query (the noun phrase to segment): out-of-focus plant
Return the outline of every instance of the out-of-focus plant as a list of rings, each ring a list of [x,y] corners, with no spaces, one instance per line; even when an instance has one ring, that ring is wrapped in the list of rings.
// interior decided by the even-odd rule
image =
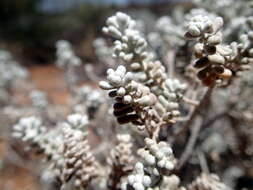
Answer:
[[[26,78],[28,75],[28,73],[26,69],[21,66],[14,60],[9,52],[4,50],[0,50],[0,100],[1,104],[6,104],[9,100],[10,95],[11,97],[11,93],[13,88],[14,82],[18,79]]]
[[[58,67],[63,69],[66,70],[66,80],[70,90],[73,91],[74,86],[75,87],[77,81],[76,72],[75,74],[76,67],[81,66],[82,62],[82,60],[77,56],[75,54],[70,43],[69,42],[64,40],[61,40],[56,43],[56,53],[57,59],[56,64]]]
[[[178,25],[181,19],[167,16],[158,19],[155,30],[148,34],[138,31],[135,20],[125,13],[119,12],[107,19],[106,26],[102,29],[105,34],[111,37],[112,43],[108,43],[103,39],[97,39],[94,43],[98,60],[110,67],[106,73],[105,79],[99,82],[100,88],[109,94],[109,99],[98,89],[84,85],[78,88],[75,82],[70,84],[75,87],[72,92],[71,111],[77,113],[68,116],[66,122],[52,121],[47,128],[43,126],[41,120],[35,117],[23,118],[13,128],[13,135],[24,141],[44,154],[47,162],[50,166],[49,173],[54,177],[54,189],[76,189],[149,190],[227,190],[236,183],[224,184],[218,175],[230,181],[236,175],[230,175],[234,165],[240,171],[236,178],[241,177],[251,167],[252,161],[252,105],[249,103],[252,83],[250,75],[245,70],[250,69],[252,62],[252,18],[248,14],[250,7],[247,3],[245,14],[242,14],[245,33],[237,32],[237,38],[242,40],[229,43],[229,33],[223,34],[222,27],[229,29],[230,21],[226,21],[231,15],[222,15],[218,8],[214,14],[202,9],[194,9],[187,13],[183,21]],[[69,43],[61,40],[57,45],[57,64],[66,68],[80,66],[81,61],[75,54]],[[37,95],[33,99],[39,98],[44,99]],[[163,53],[156,52],[160,48]],[[226,6],[222,4],[216,6]],[[73,77],[74,73],[69,76]]]

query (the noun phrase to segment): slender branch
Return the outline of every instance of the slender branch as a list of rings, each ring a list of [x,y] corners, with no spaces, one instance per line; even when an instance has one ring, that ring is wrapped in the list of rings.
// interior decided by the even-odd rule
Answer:
[[[198,106],[199,105],[199,101],[193,100],[186,97],[182,97],[184,98],[182,99],[184,102],[193,106]]]
[[[191,131],[191,135],[187,144],[184,151],[183,152],[179,160],[179,163],[177,169],[178,170],[184,165],[190,156],[193,151],[194,146],[198,137],[200,129],[201,129],[202,121],[202,120],[199,116],[199,118],[195,120],[195,124],[192,129]]]
[[[228,111],[227,110],[223,112],[214,116],[208,120],[207,120],[203,126],[203,128],[208,128],[208,127],[213,125],[216,121],[222,118],[227,116]]]
[[[201,168],[202,172],[207,174],[210,173],[207,162],[206,158],[203,152],[201,151],[199,151],[197,152],[200,163]]]
[[[195,121],[195,124],[191,130],[191,134],[186,146],[179,160],[179,163],[177,169],[178,170],[183,167],[186,162],[191,155],[193,149],[195,144],[198,137],[198,135],[202,125],[202,119],[199,117],[196,121],[196,117],[201,111],[208,102],[210,98],[213,88],[214,87],[209,87],[206,91],[204,95],[199,104],[199,106],[195,107],[195,108],[190,117],[188,121],[186,122],[181,131],[180,131],[175,135],[176,137],[182,134],[188,130],[192,125]]]
[[[210,98],[213,88],[214,87],[209,87],[206,91],[203,97],[199,103],[200,104],[196,107],[195,108],[192,113],[189,119],[185,124],[180,131],[175,134],[175,138],[176,137],[184,133],[185,132],[186,132],[193,122],[195,118],[198,114],[203,108],[206,105]]]
[[[160,130],[162,126],[160,125],[158,126],[153,130],[152,135],[152,139],[155,141],[157,141],[157,139],[159,135]]]
[[[175,51],[171,49],[169,49],[164,58],[164,61],[167,67],[169,76],[172,77],[174,76],[175,64]]]
[[[187,115],[185,116],[176,118],[174,119],[178,122],[185,122],[189,120],[190,116],[191,115]]]

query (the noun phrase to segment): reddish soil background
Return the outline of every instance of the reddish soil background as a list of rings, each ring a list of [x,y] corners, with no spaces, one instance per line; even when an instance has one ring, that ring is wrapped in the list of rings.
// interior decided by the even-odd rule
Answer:
[[[66,104],[69,97],[66,84],[64,80],[64,76],[63,71],[58,68],[54,65],[44,65],[40,66],[36,65],[38,66],[33,66],[29,68],[30,73],[30,77],[35,86],[40,90],[47,93],[48,99],[54,104]]]
[[[29,81],[39,90],[46,92],[49,100],[52,104],[58,104],[62,105],[67,103],[69,95],[67,91],[67,87],[64,80],[64,76],[62,71],[53,65],[38,65],[27,68],[30,72],[30,76]],[[40,188],[36,181],[38,181],[35,176],[32,175],[31,172],[26,169],[25,168],[13,165],[12,163],[8,161],[9,149],[9,144],[4,139],[0,139],[0,161],[3,160],[4,164],[1,169],[1,162],[0,165],[0,190],[39,190]],[[24,95],[17,94],[16,96],[21,105],[25,105],[27,102],[27,97],[24,97]]]

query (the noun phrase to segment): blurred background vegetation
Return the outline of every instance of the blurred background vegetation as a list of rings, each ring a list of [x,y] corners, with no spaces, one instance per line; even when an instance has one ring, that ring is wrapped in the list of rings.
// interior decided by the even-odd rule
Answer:
[[[65,39],[73,43],[77,50],[77,54],[82,57],[93,60],[94,56],[92,48],[92,42],[96,36],[102,36],[101,28],[104,24],[106,17],[119,10],[124,11],[135,11],[148,10],[150,13],[158,15],[168,14],[173,5],[184,1],[174,0],[0,0],[0,47],[6,48],[19,56],[26,64],[37,63],[51,63],[54,59],[54,43],[60,39]]]

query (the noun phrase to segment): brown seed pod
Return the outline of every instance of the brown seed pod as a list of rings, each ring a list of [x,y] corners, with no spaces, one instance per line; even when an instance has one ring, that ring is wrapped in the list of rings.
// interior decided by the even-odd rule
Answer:
[[[232,71],[228,69],[225,69],[224,72],[218,75],[220,78],[226,79],[231,77],[232,75]]]
[[[202,80],[202,83],[206,86],[212,86],[215,82],[215,78],[211,75]]]
[[[195,62],[194,67],[197,68],[202,68],[206,66],[210,63],[207,57],[204,57],[199,59]]]
[[[216,47],[213,45],[205,45],[204,47],[205,53],[211,55],[216,53]]]
[[[113,107],[115,110],[122,110],[128,107],[130,107],[130,105],[129,104],[125,104],[120,102],[118,102],[114,104]]]
[[[192,40],[196,38],[197,37],[192,35],[188,32],[186,32],[184,36],[186,36],[184,37],[190,40]]]
[[[133,120],[135,121],[131,121],[132,124],[137,125],[144,125],[144,123],[138,120]]]
[[[203,57],[203,53],[195,52],[194,54],[196,58],[202,58]]]
[[[117,96],[117,91],[115,90],[113,90],[108,93],[109,97],[113,97],[112,98]]]
[[[114,110],[113,114],[117,117],[125,115],[134,111],[132,107],[126,107],[125,109],[119,110]]]
[[[209,67],[207,67],[201,70],[197,73],[197,77],[201,80],[202,80],[209,76],[210,74],[211,68]]]
[[[121,103],[123,102],[123,98],[121,97],[115,97],[115,101]]]
[[[218,66],[214,66],[213,69],[214,73],[218,74],[218,75],[223,73],[224,71],[224,67],[220,66],[216,65]]]
[[[118,123],[121,124],[125,124],[139,119],[139,116],[136,114],[130,114],[128,115],[122,116],[117,118]]]

